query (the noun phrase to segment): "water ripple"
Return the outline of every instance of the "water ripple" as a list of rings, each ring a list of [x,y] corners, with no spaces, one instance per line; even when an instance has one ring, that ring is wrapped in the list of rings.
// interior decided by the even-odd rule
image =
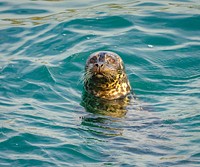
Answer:
[[[199,166],[199,128],[200,122],[198,113],[199,107],[200,89],[199,51],[200,39],[199,35],[200,19],[199,15],[200,5],[198,0],[184,1],[166,1],[158,2],[154,0],[146,1],[103,1],[99,2],[92,0],[77,2],[61,1],[57,0],[51,1],[46,0],[21,2],[11,0],[7,2],[0,2],[1,15],[0,24],[0,119],[0,166],[132,166],[167,166],[178,165]],[[83,74],[86,59],[89,55],[98,50],[108,50],[116,52],[123,58],[133,91],[144,109],[143,111],[138,111],[129,105],[127,115],[120,118],[92,113],[88,113],[81,105],[82,87],[81,78]]]

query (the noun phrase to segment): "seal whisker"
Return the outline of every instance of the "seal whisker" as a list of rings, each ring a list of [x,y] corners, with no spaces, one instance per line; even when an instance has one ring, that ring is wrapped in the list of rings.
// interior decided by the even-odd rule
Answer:
[[[84,72],[86,73],[82,76],[85,77],[83,79],[84,84],[85,83],[91,78],[92,74],[90,71],[86,71],[88,72]]]

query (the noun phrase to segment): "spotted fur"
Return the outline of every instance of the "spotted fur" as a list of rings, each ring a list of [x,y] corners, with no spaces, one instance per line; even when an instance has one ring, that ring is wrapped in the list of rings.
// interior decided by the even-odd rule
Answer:
[[[115,53],[106,51],[101,51],[99,52],[93,53],[93,54],[89,56],[88,60],[86,61],[85,72],[84,81],[84,85],[86,92],[93,95],[93,96],[109,100],[118,99],[124,97],[129,93],[131,89],[129,81],[125,71],[124,64],[120,56]]]

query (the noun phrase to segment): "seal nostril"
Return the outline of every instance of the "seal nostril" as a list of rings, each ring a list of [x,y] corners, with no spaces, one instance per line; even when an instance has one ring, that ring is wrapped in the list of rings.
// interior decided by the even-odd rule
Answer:
[[[95,66],[98,67],[98,64],[96,62]]]

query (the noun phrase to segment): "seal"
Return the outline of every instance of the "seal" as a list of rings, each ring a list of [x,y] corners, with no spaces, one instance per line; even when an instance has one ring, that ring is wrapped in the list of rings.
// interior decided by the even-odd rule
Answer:
[[[133,111],[134,110],[141,110],[140,104],[138,103],[137,99],[132,91],[125,69],[124,63],[119,55],[113,52],[107,51],[101,51],[93,53],[89,56],[86,62],[85,69],[84,77],[83,79],[84,83],[84,87],[81,104],[87,112],[103,115],[114,117],[124,117],[129,110]]]
[[[85,91],[89,94],[102,99],[111,100],[123,98],[128,94],[130,93],[131,89],[131,88],[127,75],[126,75],[124,63],[119,55],[113,52],[107,51],[100,51],[94,53],[90,55],[86,62],[84,80],[84,85]]]

